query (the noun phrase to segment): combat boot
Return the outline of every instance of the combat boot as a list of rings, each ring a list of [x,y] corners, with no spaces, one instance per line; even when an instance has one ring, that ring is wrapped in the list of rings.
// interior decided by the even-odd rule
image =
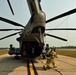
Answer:
[[[46,63],[43,67],[44,70],[47,70],[47,66]]]
[[[54,63],[53,68],[57,68],[56,63],[55,65]]]
[[[51,68],[50,65],[47,65],[47,69],[50,69]]]

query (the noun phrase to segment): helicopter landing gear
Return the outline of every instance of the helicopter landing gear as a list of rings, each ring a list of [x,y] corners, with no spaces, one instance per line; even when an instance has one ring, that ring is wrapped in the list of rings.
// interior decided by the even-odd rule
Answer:
[[[20,58],[17,54],[15,57],[16,60],[19,60]]]

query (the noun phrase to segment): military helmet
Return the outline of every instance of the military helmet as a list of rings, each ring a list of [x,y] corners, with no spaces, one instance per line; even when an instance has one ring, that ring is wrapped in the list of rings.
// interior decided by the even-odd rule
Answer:
[[[49,44],[46,44],[47,47],[49,47]]]
[[[54,46],[50,48],[52,49],[50,50],[54,50],[55,52],[55,47]]]

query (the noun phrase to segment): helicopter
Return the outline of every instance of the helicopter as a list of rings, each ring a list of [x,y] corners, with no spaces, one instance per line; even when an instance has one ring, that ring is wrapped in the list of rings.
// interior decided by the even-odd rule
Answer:
[[[46,16],[45,11],[44,13],[41,7],[41,3],[40,5],[41,0],[27,0],[27,2],[30,12],[31,16],[26,26],[22,25],[18,23],[2,17],[0,17],[0,21],[2,21],[10,24],[16,26],[23,27],[20,29],[0,29],[0,31],[8,31],[15,30],[20,32],[16,32],[14,33],[1,38],[0,39],[1,40],[5,39],[9,37],[14,36],[17,34],[18,34],[21,36],[15,39],[19,42],[19,49],[16,50],[21,50],[20,51],[18,55],[17,52],[17,51],[13,54],[16,54],[16,56],[19,55],[21,55],[22,59],[24,56],[24,58],[26,57],[31,58],[35,58],[39,56],[42,52],[45,44],[44,42],[44,38],[45,36],[49,36],[63,41],[67,41],[67,39],[57,36],[45,33],[46,30],[76,30],[76,29],[72,28],[67,28],[53,29],[46,29],[46,24],[50,22],[66,16],[69,15],[76,13],[76,8],[71,10],[59,15],[47,20],[46,21]],[[8,4],[13,15],[14,15],[14,12],[10,2],[10,0],[7,0]],[[11,48],[10,51],[12,50]]]

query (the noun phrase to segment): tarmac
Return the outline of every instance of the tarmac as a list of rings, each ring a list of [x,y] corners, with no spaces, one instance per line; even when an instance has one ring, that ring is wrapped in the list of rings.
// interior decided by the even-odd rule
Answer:
[[[46,60],[47,59],[36,59],[34,63],[35,69],[36,67],[37,74],[38,75],[76,75],[76,58],[69,57],[60,55],[57,56],[59,57],[55,59],[55,63],[56,61],[57,68],[52,68],[52,63],[51,65],[51,69],[45,70],[43,70],[43,65],[45,64]],[[26,60],[17,60],[13,57],[15,56],[11,56],[7,54],[0,56],[0,75],[29,75],[27,71],[27,65]],[[37,75],[33,73],[32,73],[30,74],[33,75]],[[32,69],[31,67],[30,70]]]

